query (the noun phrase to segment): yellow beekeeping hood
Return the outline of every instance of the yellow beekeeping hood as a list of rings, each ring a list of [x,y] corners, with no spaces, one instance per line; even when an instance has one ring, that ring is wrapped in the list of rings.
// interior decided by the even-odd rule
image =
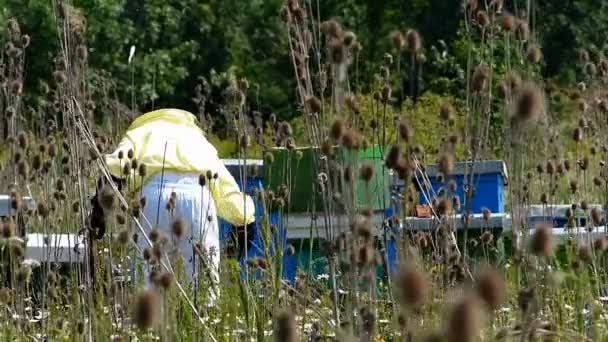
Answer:
[[[198,126],[194,115],[186,111],[175,109],[161,109],[143,115],[134,120],[128,129],[116,150],[111,154],[105,155],[105,161],[112,175],[118,178],[132,177],[138,188],[153,176],[162,171],[205,174],[208,170],[217,174],[218,178],[208,183],[217,207],[219,217],[234,225],[240,226],[252,223],[255,219],[255,207],[251,198],[242,194],[236,181],[219,158],[217,151],[206,139],[203,132]],[[138,163],[146,165],[147,173],[143,179],[137,175],[137,170],[131,170],[126,176],[124,166],[128,160],[127,156],[130,149],[133,153],[133,157]]]

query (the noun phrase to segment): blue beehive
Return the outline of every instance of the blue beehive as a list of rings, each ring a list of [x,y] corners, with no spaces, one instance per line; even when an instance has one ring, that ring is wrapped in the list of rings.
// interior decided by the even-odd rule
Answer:
[[[247,160],[245,164],[242,160],[228,159],[224,159],[224,164],[235,179],[242,191],[252,196],[256,189],[260,190],[264,189],[263,178],[263,162],[260,160]],[[262,203],[254,198],[256,209],[256,221],[251,238],[252,242],[247,251],[247,257],[252,258],[264,255],[265,246],[260,227],[264,213]],[[278,213],[270,213],[268,218],[269,222],[277,227],[276,235],[272,237],[271,245],[267,246],[270,254],[273,254],[275,250],[278,246],[284,250],[287,245],[287,235],[286,230]],[[295,277],[295,269],[292,267],[294,256],[283,256],[283,278],[289,281],[293,281]],[[228,223],[220,219],[219,221],[220,229],[220,242],[225,243],[229,238],[233,231],[234,227]],[[243,266],[246,261],[244,256],[240,262]],[[245,183],[241,182],[245,176]]]
[[[493,213],[504,213],[505,209],[504,201],[505,187],[508,183],[508,175],[505,163],[501,160],[488,160],[486,161],[479,161],[475,163],[473,171],[473,180],[472,185],[474,190],[472,200],[469,205],[470,209],[473,213],[481,213],[483,208],[487,208]],[[444,183],[441,183],[437,180],[440,173],[436,164],[426,165],[426,173],[428,177],[432,188],[431,195],[439,193],[442,188],[446,187],[449,181],[453,179],[457,184],[457,194],[461,200],[461,209],[466,208],[464,191],[469,175],[465,178],[466,172],[469,167],[466,162],[456,162],[453,173],[444,179]],[[420,196],[420,204],[428,204],[427,200],[424,196]],[[423,184],[422,188],[426,189]]]

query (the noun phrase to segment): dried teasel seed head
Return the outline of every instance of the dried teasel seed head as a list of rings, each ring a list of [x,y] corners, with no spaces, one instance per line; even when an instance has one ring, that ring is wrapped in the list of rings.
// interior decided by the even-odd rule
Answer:
[[[366,183],[370,182],[374,174],[374,169],[372,165],[368,164],[365,164],[361,166],[360,171],[360,178],[366,182]]]
[[[313,96],[309,96],[305,101],[306,106],[308,109],[310,113],[317,113],[317,114],[322,112],[322,104],[320,100],[317,97]]]
[[[596,207],[593,207],[591,211],[591,217],[592,221],[595,226],[599,226],[603,224],[604,219],[604,215],[602,211]]]
[[[9,88],[12,94],[16,96],[20,96],[22,93],[23,89],[23,85],[21,81],[17,80],[13,80],[10,84],[10,88]]]
[[[17,171],[20,177],[21,177],[24,179],[28,179],[29,173],[29,169],[28,165],[25,160],[21,160],[17,165]]]
[[[419,269],[411,265],[407,265],[402,268],[399,274],[398,280],[399,292],[399,297],[401,304],[407,307],[419,307],[425,303],[427,299],[430,286],[426,275]]]
[[[595,251],[599,253],[603,253],[608,250],[608,238],[604,237],[600,238],[599,238],[594,241],[594,247]]]
[[[477,292],[480,298],[489,306],[493,308],[500,306],[504,302],[506,295],[505,283],[501,273],[493,269],[489,268],[481,271],[477,279]]]
[[[282,311],[277,315],[275,324],[274,333],[274,340],[277,342],[296,342],[300,340],[296,321],[294,315],[291,311]]]
[[[491,218],[491,211],[487,208],[483,208],[482,210],[482,214],[483,218],[486,222]]]
[[[354,150],[360,148],[362,140],[362,139],[361,135],[356,132],[352,130],[347,130],[342,137],[341,142],[341,144],[350,150]]]
[[[584,245],[579,247],[578,252],[578,259],[585,263],[591,263],[593,259],[593,253],[591,248],[587,245]]]
[[[187,230],[187,226],[186,221],[180,218],[174,220],[171,227],[172,231],[173,234],[178,238],[182,238]]]
[[[404,142],[409,143],[411,140],[413,136],[413,129],[404,121],[400,121],[399,124],[398,128],[399,134],[401,138]]]
[[[519,19],[516,23],[515,31],[515,35],[518,40],[523,41],[527,41],[529,37],[529,28],[527,20]]]
[[[346,48],[341,40],[335,39],[331,39],[328,45],[330,60],[333,64],[341,64],[345,63],[347,56],[347,52]]]
[[[481,306],[478,299],[472,296],[468,296],[458,301],[452,310],[448,323],[448,331],[449,341],[474,341],[478,335],[482,326],[481,324],[482,316]]]
[[[98,200],[100,205],[104,210],[105,211],[113,211],[115,208],[117,204],[116,196],[113,189],[108,185],[104,185],[100,190]]]
[[[126,229],[123,229],[119,231],[117,238],[118,243],[122,245],[126,245],[129,243],[131,236],[130,232]]]
[[[116,222],[120,225],[125,225],[127,221],[125,216],[121,214],[117,214],[116,217]]]
[[[323,142],[321,146],[321,151],[323,154],[324,155],[328,157],[332,157],[334,153],[334,148],[331,142],[326,140],[326,141]]]
[[[386,67],[390,67],[393,63],[393,56],[389,53],[385,53],[384,58],[384,64]],[[387,76],[388,74],[388,70],[386,74]]]
[[[463,6],[466,11],[474,12],[477,9],[478,5],[478,0],[463,0]]]
[[[152,257],[152,250],[151,252],[150,248],[145,248],[142,253],[143,253],[143,259],[146,261],[150,261],[150,260]]]
[[[487,65],[482,63],[476,67],[473,73],[472,78],[472,87],[475,92],[483,92],[487,87],[489,81],[490,73],[490,69]]]
[[[399,31],[395,31],[392,35],[391,34],[392,38],[393,45],[397,51],[401,51],[405,48],[406,44],[406,41],[404,35]]]
[[[401,156],[401,150],[399,146],[397,145],[393,145],[389,148],[388,152],[385,157],[385,165],[390,169],[394,169],[397,165]]]
[[[542,224],[536,226],[534,233],[532,237],[530,247],[532,253],[538,256],[543,256],[548,257],[552,255],[553,251],[553,242],[552,227]]]
[[[345,124],[343,120],[339,118],[332,123],[332,124],[330,128],[330,135],[333,139],[337,141],[341,139],[345,134],[346,129],[345,128]]]
[[[439,116],[442,121],[448,122],[452,120],[453,120],[454,113],[454,109],[451,104],[447,103],[445,103],[441,106]]]
[[[17,135],[17,139],[19,147],[23,150],[27,149],[27,148],[29,145],[29,141],[27,133],[22,131]]]
[[[508,13],[506,13],[502,15],[501,22],[501,26],[503,30],[507,32],[511,32],[515,30],[516,24],[516,18],[512,15]]]
[[[340,38],[342,34],[342,29],[340,25],[337,21],[332,19],[321,23],[320,27],[320,31],[327,36],[331,37],[332,38]]]
[[[345,46],[348,47],[352,46],[355,41],[356,43],[356,36],[352,31],[348,31],[343,34],[342,40]]]
[[[531,124],[535,123],[542,114],[543,111],[544,101],[543,95],[540,89],[535,85],[531,83],[523,85],[517,97],[515,106],[515,119],[517,124],[524,127]]]
[[[451,175],[453,171],[454,167],[454,157],[451,153],[443,152],[439,157],[438,164],[438,168],[441,173],[447,176]]]
[[[479,10],[476,15],[476,19],[478,24],[481,28],[485,28],[490,24],[490,20],[489,16],[487,12],[483,10]]]
[[[135,302],[135,306],[133,314],[133,320],[136,325],[141,329],[148,329],[153,326],[157,318],[160,305],[160,300],[158,294],[152,290],[148,290],[138,295]]]
[[[174,282],[175,278],[173,274],[171,272],[165,271],[159,276],[158,281],[158,285],[164,289],[164,290],[168,290],[172,285]]]
[[[76,54],[79,60],[82,61],[86,61],[88,56],[88,51],[86,47],[87,46],[79,45],[76,49]]]
[[[67,81],[67,77],[65,73],[65,72],[57,70],[53,72],[53,77],[56,83],[60,85],[65,84]]]
[[[539,47],[535,46],[532,46],[528,48],[527,53],[527,58],[530,63],[536,64],[540,62],[543,56],[541,51]]]
[[[577,143],[580,143],[583,139],[583,131],[580,127],[576,127],[573,131],[572,135],[572,139]]]
[[[579,52],[579,62],[583,65],[589,63],[590,59],[590,57],[588,51],[584,49],[581,49]]]
[[[416,52],[421,49],[422,43],[420,35],[416,30],[410,29],[406,32],[406,35],[407,49],[413,52]]]

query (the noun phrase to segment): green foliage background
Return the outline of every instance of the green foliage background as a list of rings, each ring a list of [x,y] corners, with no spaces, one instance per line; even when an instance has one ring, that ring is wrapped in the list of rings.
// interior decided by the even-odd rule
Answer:
[[[179,107],[197,113],[197,105],[193,102],[194,90],[202,77],[209,81],[209,93],[206,110],[217,122],[214,132],[223,137],[221,107],[223,90],[230,75],[248,79],[252,86],[248,95],[251,110],[259,110],[266,119],[272,111],[281,119],[292,119],[300,115],[295,100],[295,85],[284,29],[278,14],[283,0],[73,0],[72,4],[86,19],[90,78],[112,79],[114,95],[128,108],[135,102],[138,112],[163,107]],[[423,43],[428,62],[423,66],[420,91],[429,93],[428,98],[447,95],[457,99],[462,97],[467,52],[470,44],[462,39],[462,9],[460,1],[430,0],[403,1],[399,0],[325,0],[320,2],[321,19],[336,18],[348,29],[355,32],[363,46],[359,65],[357,91],[366,95],[373,91],[373,77],[382,63],[384,54],[392,49],[389,37],[392,31],[414,27],[423,35]],[[542,45],[544,58],[542,69],[543,75],[559,84],[576,81],[580,72],[576,65],[578,48],[587,48],[595,58],[606,51],[605,34],[608,30],[608,15],[603,1],[587,0],[563,1],[537,1],[532,22]],[[31,47],[27,50],[25,102],[33,106],[40,101],[39,81],[52,82],[53,63],[49,63],[58,50],[57,29],[51,1],[31,0],[0,0],[0,23],[12,17],[18,18],[24,32],[32,37]],[[508,1],[506,10],[516,14],[524,8],[526,1]],[[130,47],[137,48],[132,65],[127,64]],[[102,124],[108,115],[103,109],[97,114],[97,118]],[[6,36],[6,27],[1,27],[0,38]],[[415,114],[425,116],[437,113],[426,112]],[[403,81],[408,83],[406,70]]]

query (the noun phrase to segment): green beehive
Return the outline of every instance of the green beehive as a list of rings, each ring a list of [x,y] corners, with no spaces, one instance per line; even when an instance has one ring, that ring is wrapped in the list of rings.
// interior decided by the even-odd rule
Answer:
[[[268,189],[276,191],[284,184],[290,187],[290,196],[289,211],[294,212],[308,212],[314,208],[318,211],[323,209],[322,195],[316,182],[320,168],[315,166],[315,162],[323,163],[321,151],[317,148],[305,147],[290,151],[284,148],[276,148],[270,151],[274,158],[273,163],[264,166],[264,181]],[[382,210],[389,207],[391,178],[388,169],[384,168],[383,158],[384,154],[381,147],[375,146],[364,150],[353,151],[339,147],[335,148],[336,160],[343,166],[351,165],[355,181],[355,193],[357,207],[369,207],[374,210]],[[374,170],[374,175],[368,184],[359,177],[359,166],[369,164]],[[301,152],[300,160],[295,156]]]

